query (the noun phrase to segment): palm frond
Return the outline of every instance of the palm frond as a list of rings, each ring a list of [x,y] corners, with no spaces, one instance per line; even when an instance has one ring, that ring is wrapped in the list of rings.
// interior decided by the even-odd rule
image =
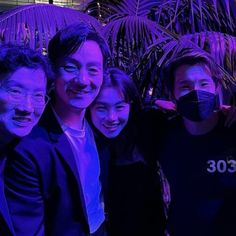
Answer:
[[[122,13],[130,15],[139,16],[147,16],[147,15],[152,7],[157,6],[158,2],[159,1],[141,0],[125,0],[127,1],[122,1],[117,5],[112,8],[118,13]]]
[[[162,4],[156,8],[156,16],[155,20],[160,24],[165,27],[179,34],[183,35],[189,33],[193,33],[200,32],[206,30],[211,31],[217,31],[231,34],[235,34],[236,30],[236,25],[235,2],[228,0],[171,0],[164,0]]]
[[[61,7],[49,4],[35,4],[31,5],[26,5],[15,8],[5,13],[0,16],[0,43],[6,43],[21,44],[30,46],[31,48],[41,50],[41,51],[46,49],[49,41],[55,34],[58,30],[70,24],[77,22],[84,21],[88,22],[98,29],[101,29],[101,25],[96,19],[81,12],[69,8]]]
[[[148,15],[151,11],[153,7],[157,7],[163,1],[137,0],[128,0],[124,1],[120,1],[119,3],[110,5],[109,8],[113,14],[107,17],[106,24],[103,29],[104,35],[108,41],[113,55],[115,59],[115,65],[125,65],[123,64],[126,59],[128,63],[125,68],[121,67],[129,72],[132,72],[132,68],[135,68],[140,59],[145,52],[148,46],[154,43],[158,38],[160,39],[167,36],[170,37],[174,37],[171,32],[165,29],[148,18]]]
[[[200,33],[190,34],[179,37],[179,39],[168,38],[156,41],[155,44],[151,45],[143,56],[136,68],[134,75],[134,78],[139,87],[140,90],[144,97],[146,96],[161,97],[165,95],[162,90],[158,87],[161,83],[160,79],[161,67],[177,54],[176,53],[186,47],[192,47],[198,50],[203,50],[211,55],[214,59],[218,67],[222,74],[222,83],[226,89],[232,85],[236,85],[236,77],[234,77],[236,61],[236,37],[218,32],[202,32]],[[151,94],[149,92],[151,86],[153,90]]]
[[[130,73],[131,71],[129,67],[132,63],[134,68],[139,62],[139,60],[145,52],[149,45],[153,44],[157,38],[170,37],[175,37],[171,33],[159,26],[154,22],[144,17],[138,16],[126,16],[121,18],[111,21],[106,25],[104,26],[103,31],[104,37],[107,39],[111,49],[111,51],[115,59],[116,65],[120,65],[120,60],[124,60],[124,58],[129,58],[128,67],[122,69],[127,69]]]
[[[122,1],[116,0],[103,0],[98,5],[97,1],[93,1],[91,2],[86,10],[90,15],[96,16],[99,20],[101,22],[105,25],[110,22],[127,16],[139,16],[151,19],[151,17],[154,7],[155,9],[158,5],[162,4],[162,0],[120,0]]]

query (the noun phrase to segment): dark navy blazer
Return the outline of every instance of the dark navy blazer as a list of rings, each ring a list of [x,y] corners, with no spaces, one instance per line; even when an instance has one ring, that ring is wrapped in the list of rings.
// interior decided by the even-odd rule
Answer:
[[[67,236],[89,235],[89,229],[84,200],[79,175],[70,145],[65,135],[61,129],[50,107],[48,107],[38,125],[32,130],[31,134],[21,140],[19,144],[8,155],[8,159],[5,170],[6,195],[15,231],[17,236],[22,236],[45,235],[56,236],[60,235]]]
[[[5,163],[6,160],[4,156],[2,157],[0,157],[0,235],[9,236],[10,236],[14,235],[13,230],[13,228],[9,213],[7,203],[5,198],[4,189],[4,185],[3,174]]]

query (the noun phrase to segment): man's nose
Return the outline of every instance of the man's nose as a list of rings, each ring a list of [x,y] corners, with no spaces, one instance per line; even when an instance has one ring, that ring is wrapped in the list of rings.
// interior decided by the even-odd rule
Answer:
[[[85,71],[81,70],[80,71],[76,76],[74,79],[74,82],[80,85],[88,85],[89,83],[88,75]]]
[[[34,111],[33,99],[32,98],[30,95],[27,95],[23,101],[18,104],[17,103],[16,109],[20,111],[31,113]]]
[[[197,84],[194,84],[192,88],[192,90],[199,90],[200,88],[201,87]]]

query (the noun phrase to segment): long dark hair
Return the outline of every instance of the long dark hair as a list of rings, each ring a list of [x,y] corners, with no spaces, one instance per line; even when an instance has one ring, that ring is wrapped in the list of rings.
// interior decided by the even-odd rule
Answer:
[[[104,144],[108,146],[112,154],[111,158],[120,164],[127,164],[135,162],[140,160],[140,155],[136,155],[135,151],[138,140],[138,132],[137,127],[140,121],[140,117],[139,114],[141,110],[141,101],[138,90],[134,82],[128,74],[118,68],[110,67],[105,70],[104,74],[103,83],[100,91],[105,88],[113,88],[117,89],[121,92],[124,97],[125,102],[130,103],[130,110],[128,123],[126,125],[119,135],[113,139],[105,137],[92,123],[90,113],[88,119],[94,131],[97,145],[99,150]],[[96,102],[96,98],[94,102],[92,105]]]

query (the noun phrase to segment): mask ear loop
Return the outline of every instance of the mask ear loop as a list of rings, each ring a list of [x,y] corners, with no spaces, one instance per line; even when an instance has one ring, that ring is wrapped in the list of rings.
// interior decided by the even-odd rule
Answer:
[[[220,99],[221,101],[219,94],[216,94],[215,97],[215,105],[214,112],[216,112],[220,111],[221,106],[221,102]]]
[[[214,112],[216,112],[220,111],[221,108],[223,104],[223,92],[221,86],[220,87],[219,83],[218,81],[217,85],[215,97],[215,105]]]

